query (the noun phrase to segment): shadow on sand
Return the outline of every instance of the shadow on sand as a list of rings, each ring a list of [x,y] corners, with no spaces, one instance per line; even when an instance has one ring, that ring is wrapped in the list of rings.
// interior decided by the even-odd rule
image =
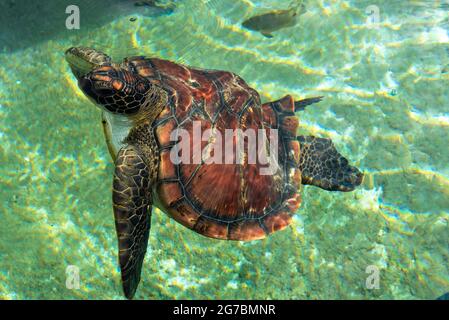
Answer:
[[[89,28],[96,28],[108,23],[121,16],[132,15],[140,15],[154,17],[170,14],[173,10],[147,6],[135,6],[138,1],[130,0],[80,0],[74,1],[70,0],[42,1],[18,0],[2,0],[0,3],[0,52],[11,52],[25,48],[46,40],[53,39],[60,39],[72,34],[85,32]],[[69,15],[66,12],[66,8],[75,3],[80,9],[80,30],[68,30],[66,27],[66,20]]]

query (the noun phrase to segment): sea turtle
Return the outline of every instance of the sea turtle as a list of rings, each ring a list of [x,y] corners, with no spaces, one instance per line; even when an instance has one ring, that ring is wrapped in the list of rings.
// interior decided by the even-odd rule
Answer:
[[[132,298],[138,285],[149,236],[151,211],[152,206],[156,206],[183,225],[207,237],[229,240],[250,240],[261,239],[288,226],[301,203],[300,192],[301,183],[312,185],[331,191],[351,191],[362,182],[362,173],[339,154],[330,139],[308,136],[297,136],[298,120],[295,111],[303,110],[305,106],[320,101],[322,97],[310,98],[296,101],[289,95],[277,101],[262,104],[258,93],[236,74],[230,72],[192,68],[161,59],[139,56],[126,58],[119,64],[112,62],[111,58],[102,52],[87,47],[73,47],[66,51],[66,59],[78,81],[78,85],[87,97],[103,110],[103,124],[108,147],[115,164],[112,192],[113,208],[119,248],[118,254],[124,292],[127,298]],[[262,173],[267,163],[258,158],[252,162],[250,150],[258,154],[265,154],[265,159],[275,160],[272,172]],[[250,130],[257,131],[258,149],[250,149]],[[195,141],[196,130],[205,133]],[[181,144],[192,152],[178,148]],[[222,155],[218,149],[225,145]],[[270,139],[277,134],[277,139]]]

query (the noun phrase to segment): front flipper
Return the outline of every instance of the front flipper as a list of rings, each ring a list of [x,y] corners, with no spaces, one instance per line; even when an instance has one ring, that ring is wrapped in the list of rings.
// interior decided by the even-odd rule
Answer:
[[[151,207],[151,181],[150,172],[136,148],[132,146],[128,146],[121,149],[118,154],[115,164],[115,172],[113,182],[113,203],[116,229],[117,233],[119,250],[118,254],[124,293],[128,299],[132,299],[139,284],[143,260],[146,252],[150,229]]]
[[[349,165],[347,159],[338,153],[330,139],[321,138],[310,136],[298,136],[297,138],[300,143],[300,169],[302,173],[302,184],[307,184],[316,186],[329,191],[352,191],[356,186],[360,185],[363,179],[363,174],[356,168]]]
[[[102,116],[102,122],[103,130],[108,150],[113,161],[115,162],[117,153],[118,150],[115,150],[114,145],[112,141],[113,138],[112,129],[106,118],[106,111],[103,111]]]

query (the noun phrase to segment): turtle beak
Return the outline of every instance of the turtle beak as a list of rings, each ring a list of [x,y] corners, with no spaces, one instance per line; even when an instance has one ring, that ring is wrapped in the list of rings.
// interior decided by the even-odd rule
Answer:
[[[69,65],[72,71],[72,72],[79,81],[84,75],[85,75],[92,71],[95,67],[95,65],[94,65],[80,55],[78,50],[76,49],[78,48],[69,48],[65,53],[65,58]]]
[[[69,65],[73,73],[78,80],[90,72],[102,65],[111,64],[111,60],[110,57],[103,53],[94,49],[83,47],[72,47],[65,52],[65,58]]]

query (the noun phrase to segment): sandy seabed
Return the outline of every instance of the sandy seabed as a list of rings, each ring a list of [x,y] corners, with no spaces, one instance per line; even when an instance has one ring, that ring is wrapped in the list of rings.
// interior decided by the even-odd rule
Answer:
[[[0,164],[0,252],[0,299],[122,299],[110,190],[113,167],[104,142],[99,111],[80,93],[64,59],[64,50],[73,45],[93,46],[109,53],[117,60],[130,55],[154,56],[204,68],[229,70],[238,73],[268,101],[290,94],[299,97],[324,95],[326,100],[300,113],[300,133],[331,138],[339,150],[365,173],[364,184],[353,193],[332,193],[313,187],[303,188],[303,203],[290,227],[263,240],[245,243],[212,240],[187,230],[156,209],[153,214],[149,246],[136,298],[143,299],[268,299],[433,299],[449,290],[449,175],[447,139],[449,131],[449,49],[448,20],[443,1],[413,1],[406,6],[399,1],[382,1],[378,3],[380,18],[376,25],[367,24],[365,10],[370,1],[312,1],[295,27],[279,30],[271,40],[241,27],[241,22],[252,15],[274,8],[285,8],[285,1],[183,0],[171,16],[88,7],[81,30],[72,33],[66,30],[25,37],[22,45],[11,45],[21,40],[20,25],[9,24],[9,29],[1,28],[0,36],[8,45],[0,55]],[[66,289],[66,267],[76,265],[80,271],[80,290]],[[380,288],[372,291],[366,287],[367,269],[372,264],[380,270]],[[48,15],[54,14],[53,27],[60,29],[62,18],[47,7]],[[38,28],[40,22],[27,7],[25,17]],[[22,5],[22,1],[7,1],[2,4]]]

